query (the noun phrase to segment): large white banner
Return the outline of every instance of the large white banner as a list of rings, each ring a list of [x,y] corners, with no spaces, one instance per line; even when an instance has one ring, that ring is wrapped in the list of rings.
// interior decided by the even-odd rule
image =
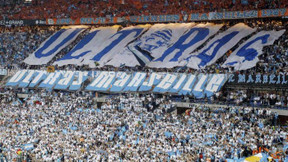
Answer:
[[[141,92],[146,91],[158,93],[167,93],[183,95],[193,95],[198,98],[209,97],[220,90],[227,80],[227,74],[213,74],[209,75],[205,74],[193,75],[194,74],[168,73],[150,73],[138,72],[132,73],[109,71],[97,71],[96,75],[94,75],[94,79],[90,81],[89,85],[85,87],[83,86],[89,75],[89,73],[93,73],[96,71],[56,71],[52,73],[47,73],[46,71],[24,70],[19,70],[6,84],[6,86],[17,87],[27,87],[27,86],[35,88],[56,89],[76,90],[85,89],[90,91],[115,92],[134,92],[138,91]]]
[[[126,46],[137,38],[151,26],[149,25],[137,25],[139,26],[135,26],[127,27],[121,30],[109,38],[108,40],[104,41],[103,45],[94,53],[86,56],[83,62],[83,64],[87,64],[91,67],[96,67],[95,63],[99,64],[99,66],[104,66],[108,62],[117,54],[123,50]],[[126,58],[121,58],[124,59]]]
[[[174,44],[169,46],[164,52],[162,52],[161,56],[155,59],[146,66],[150,66],[149,67],[161,68],[165,67],[166,68],[172,68],[176,66],[180,66],[179,61],[185,57],[186,57],[205,42],[209,38],[215,34],[223,25],[221,24],[215,25],[211,23],[206,23],[208,24],[199,24],[186,31]]]
[[[189,56],[183,60],[186,64],[189,67],[195,69],[200,69],[213,64],[240,41],[243,38],[247,36],[256,31],[256,29],[253,29],[249,27],[243,23],[239,23],[230,28],[222,33],[221,33],[217,35],[211,40],[207,43],[207,45],[198,52],[196,52]]]
[[[119,67],[124,66],[133,67],[143,65],[145,64],[141,63],[142,60],[137,58],[128,48],[129,47],[125,47],[125,48],[109,60],[105,65],[110,65],[115,67]]]
[[[256,66],[257,62],[259,61],[258,56],[262,55],[262,51],[264,46],[272,45],[274,42],[276,40],[282,35],[284,34],[285,30],[280,30],[282,31],[262,31],[253,36],[238,48],[230,55],[222,66],[223,67],[228,67],[230,66],[235,68],[235,70],[245,70],[253,67]]]
[[[156,57],[160,56],[166,49],[177,41],[185,31],[194,26],[194,23],[181,24],[177,24],[156,24],[152,26],[149,30],[140,37],[137,40],[130,44],[114,56],[106,65],[110,65],[118,67],[122,65],[132,67],[138,65],[144,66],[151,61]]]
[[[68,27],[60,30],[54,34],[41,44],[39,48],[33,53],[28,56],[24,61],[26,64],[33,65],[41,65],[46,64],[59,52],[66,47],[75,40],[80,33],[83,32],[85,27]]]
[[[115,34],[118,30],[120,26],[116,25],[115,26],[109,27],[101,27],[94,29],[91,30],[88,35],[85,36],[73,49],[62,58],[56,61],[53,65],[63,66],[64,65],[73,64],[80,65],[83,63],[81,63],[85,57],[86,56],[91,54],[95,54],[99,48],[104,45],[104,41],[108,39]]]

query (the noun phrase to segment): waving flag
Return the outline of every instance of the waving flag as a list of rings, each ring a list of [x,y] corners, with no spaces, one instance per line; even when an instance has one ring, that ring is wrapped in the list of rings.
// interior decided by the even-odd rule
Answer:
[[[24,61],[26,64],[33,65],[40,65],[47,64],[55,55],[74,41],[80,33],[84,31],[84,27],[80,26],[82,27],[72,27],[64,28],[60,30],[54,34],[41,44],[39,48],[32,54],[27,57]]]
[[[223,26],[222,24],[218,25],[210,24],[212,23],[209,23],[205,24],[199,24],[186,31],[174,44],[166,48],[163,52],[160,57],[157,58],[147,65],[150,67],[157,67],[155,68],[163,67],[170,68],[181,65],[177,62],[180,61],[183,57],[187,56],[200,46],[209,38],[217,32]]]
[[[117,54],[123,50],[126,46],[137,38],[151,26],[149,25],[139,25],[137,26],[127,27],[119,31],[103,43],[101,47],[97,50],[98,51],[84,58],[83,64],[89,64],[90,67],[95,67],[95,62],[96,62],[100,65],[98,66],[103,66],[108,62],[114,58]],[[121,59],[125,59],[127,58],[123,58]]]
[[[243,38],[257,30],[253,29],[242,23],[239,23],[230,28],[224,32],[219,34],[216,36],[210,41],[208,43],[203,49],[198,52],[194,53],[190,56],[185,59],[186,62],[187,60],[187,66],[194,69],[200,69],[210,65],[214,63],[220,58],[229,50],[233,47]]]
[[[257,62],[259,61],[258,56],[259,56],[263,53],[262,50],[264,46],[272,45],[280,36],[284,34],[285,30],[280,30],[282,31],[262,31],[258,33],[252,37],[244,43],[230,55],[222,66],[223,67],[234,67],[236,71],[237,70],[245,70],[253,67],[256,66]]]
[[[166,49],[170,46],[177,42],[179,38],[183,35],[183,33],[195,25],[194,23],[186,23],[188,24],[183,23],[183,24],[172,23],[170,24],[156,24],[151,27],[146,33],[134,42],[128,46],[129,50],[138,58],[143,62],[146,64],[153,60],[155,58],[161,57],[161,56]]]
[[[91,30],[88,35],[85,36],[73,49],[62,58],[58,60],[54,63],[54,65],[63,66],[63,65],[72,64],[81,65],[81,62],[87,55],[92,54],[97,52],[97,50],[103,46],[104,41],[111,37],[113,35],[117,32],[120,26],[116,25],[115,26],[109,27],[102,27]]]

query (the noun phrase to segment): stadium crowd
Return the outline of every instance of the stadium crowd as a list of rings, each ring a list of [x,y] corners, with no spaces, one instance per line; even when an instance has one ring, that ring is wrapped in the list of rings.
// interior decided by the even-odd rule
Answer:
[[[232,0],[228,1],[224,0],[156,0],[86,0],[53,0],[53,2],[46,0],[33,0],[32,3],[27,3],[23,0],[0,0],[0,11],[1,15],[0,19],[35,19],[58,18],[70,18],[93,17],[120,16],[143,15],[150,15],[173,14],[186,14],[198,12],[217,12],[230,11],[247,10],[260,9],[283,8],[288,6],[287,0]]]
[[[0,132],[1,138],[0,149],[2,157],[10,160],[17,159],[39,161],[76,161],[80,160],[97,161],[137,161],[141,160],[164,161],[170,160],[183,161],[204,161],[209,159],[213,161],[224,161],[228,159],[240,159],[261,152],[274,156],[278,151],[282,152],[278,157],[284,161],[285,155],[281,150],[288,134],[284,127],[276,126],[277,114],[272,113],[270,109],[257,109],[245,107],[211,108],[200,106],[196,106],[180,115],[169,112],[175,107],[168,96],[156,97],[152,94],[148,95],[129,94],[114,96],[98,107],[93,103],[93,94],[86,92],[69,93],[65,92],[50,92],[43,90],[31,90],[28,97],[21,101],[14,90],[5,89],[0,100],[1,104],[0,115]]]

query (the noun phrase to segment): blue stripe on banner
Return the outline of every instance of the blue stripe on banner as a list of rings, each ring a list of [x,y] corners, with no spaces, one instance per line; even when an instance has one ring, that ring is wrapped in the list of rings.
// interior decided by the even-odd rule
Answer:
[[[82,28],[76,28],[78,29],[74,29],[74,31],[65,38],[57,45],[53,47],[46,53],[43,52],[46,51],[47,51],[52,44],[66,31],[70,29],[62,29],[56,33],[46,41],[46,43],[40,48],[36,51],[35,52],[35,56],[36,58],[40,58],[49,56],[53,54],[61,47],[74,37],[80,32],[84,29]]]
[[[115,81],[110,90],[112,92],[118,92],[122,91],[123,88],[126,87],[126,86],[129,82],[131,79],[131,75],[128,75],[124,72],[118,72],[117,75],[116,81]]]
[[[180,91],[184,85],[188,78],[186,74],[182,74],[178,77],[180,78],[174,82],[176,83],[172,86],[171,86],[172,88],[168,91],[171,93],[176,93]]]
[[[37,71],[38,75],[37,73],[37,77],[36,75],[35,77],[31,82],[29,85],[30,88],[31,86],[31,88],[36,86],[37,85],[43,80],[47,77],[47,72],[45,71]]]
[[[62,58],[56,61],[59,61],[73,59],[77,59],[84,56],[85,55],[90,52],[91,52],[91,50],[83,52],[84,53],[79,54],[76,56],[73,55],[75,52],[81,49],[91,41],[96,35],[99,31],[100,30],[96,30],[90,33],[81,40],[75,47],[76,48],[74,48]]]
[[[204,93],[206,94],[206,97],[210,97],[215,93],[219,91],[227,80],[227,75],[223,74],[213,74],[211,77],[211,78],[205,89]]]
[[[133,78],[133,80],[132,78],[130,82],[124,89],[124,91],[130,91],[134,92],[138,90],[138,89],[142,84],[145,81],[147,73],[146,75],[146,73],[136,72],[138,73],[134,73]]]
[[[155,60],[155,62],[159,61],[163,62],[167,56],[173,53],[176,49],[177,51],[172,59],[170,59],[170,62],[173,62],[178,61],[179,57],[182,56],[183,52],[188,48],[194,45],[198,42],[206,38],[209,34],[209,29],[205,28],[192,28],[191,30],[179,38],[179,40],[165,51],[163,55],[159,58]],[[193,33],[197,32],[197,35],[191,40],[187,43],[185,45],[184,43]]]
[[[92,58],[91,60],[96,61],[100,61],[103,56],[110,52],[113,48],[117,47],[118,44],[129,35],[132,33],[136,32],[136,34],[134,36],[135,38],[139,36],[144,29],[145,28],[135,28],[137,29],[123,30],[118,32],[112,36],[111,37],[110,39],[113,40],[112,42],[101,51]]]
[[[86,87],[86,90],[101,91],[107,91],[113,83],[115,80],[115,76],[116,78],[115,72],[101,72],[99,76],[96,78],[95,78],[93,82]]]
[[[198,80],[198,81],[194,88],[192,92],[195,97],[198,98],[203,98],[205,97],[203,92],[206,84],[208,80],[209,76],[204,74],[201,74],[197,76]]]
[[[199,68],[204,67],[215,57],[219,50],[219,49],[236,36],[239,32],[240,31],[234,31],[229,34],[225,35],[223,38],[219,39],[212,43],[209,47],[199,54],[194,56],[195,55],[193,55],[187,58],[196,57],[197,57],[202,60],[201,61],[198,65]],[[206,52],[211,51],[212,47],[213,49],[213,50],[212,54],[209,54]],[[217,45],[216,46],[216,47],[213,46]]]
[[[188,77],[188,78],[185,82],[184,86],[183,87],[179,92],[178,94],[181,95],[188,95],[192,94],[192,89],[195,84],[196,80],[196,76],[195,75],[191,75],[191,73]]]
[[[19,87],[22,87],[23,88],[28,86],[31,81],[37,74],[38,73],[34,70],[29,70],[28,73],[24,79],[20,82]]]
[[[22,71],[18,71],[15,75],[14,74],[6,84],[6,86],[17,86],[22,79],[27,75],[27,70],[20,70]]]
[[[68,88],[73,81],[75,75],[74,72],[70,71],[67,71],[63,76],[62,74],[62,78],[59,80],[54,89],[61,89],[63,90]]]
[[[151,76],[146,80],[148,81],[143,82],[143,83],[140,88],[139,91],[147,91],[151,90],[153,85],[157,85],[161,80],[162,76],[156,73],[152,73]]]

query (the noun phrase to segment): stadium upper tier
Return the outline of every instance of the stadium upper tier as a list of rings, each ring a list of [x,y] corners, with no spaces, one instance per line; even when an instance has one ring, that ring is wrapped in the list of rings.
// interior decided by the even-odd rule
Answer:
[[[17,0],[13,1],[9,0],[0,0],[0,11],[1,15],[0,19],[35,19],[58,18],[68,18],[91,17],[104,17],[108,15],[122,17],[120,16],[143,15],[180,14],[186,14],[198,12],[212,12],[216,11],[220,12],[227,11],[239,11],[255,9],[263,9],[284,8],[288,6],[288,0],[214,0],[32,0],[31,4],[24,3],[24,0]]]

